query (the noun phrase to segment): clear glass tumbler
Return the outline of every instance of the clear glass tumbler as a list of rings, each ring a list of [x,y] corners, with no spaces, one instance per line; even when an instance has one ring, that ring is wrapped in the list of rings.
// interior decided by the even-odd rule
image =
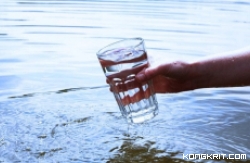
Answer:
[[[103,48],[97,52],[97,56],[104,72],[104,73],[110,82],[109,83],[120,109],[121,113],[126,120],[131,123],[141,123],[146,121],[154,117],[158,114],[158,105],[155,94],[153,86],[151,81],[144,83],[140,83],[135,80],[135,75],[139,72],[148,67],[149,67],[149,63],[145,47],[143,38],[132,38],[130,39],[125,39],[111,44]]]

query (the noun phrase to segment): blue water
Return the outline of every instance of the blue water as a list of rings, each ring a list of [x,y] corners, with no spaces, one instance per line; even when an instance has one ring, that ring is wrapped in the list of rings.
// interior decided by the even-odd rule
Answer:
[[[249,46],[250,38],[250,3],[246,0],[202,1],[194,0],[158,1],[154,0],[122,1],[57,0],[53,1],[43,0],[1,0],[0,5],[0,162],[6,163],[19,162],[98,162],[184,162],[193,160],[183,159],[183,154],[199,153],[212,154],[245,154],[250,161],[250,87],[207,89],[203,89],[173,94],[158,94],[159,114],[153,119],[145,124],[135,125],[130,125],[122,118],[114,98],[106,84],[104,75],[96,57],[96,52],[108,44],[124,38],[141,37],[145,39],[146,48],[153,64],[162,61],[169,62],[179,60],[190,62],[221,53]],[[235,161],[226,159],[219,162],[230,162]],[[205,160],[209,162],[215,162],[218,160]]]

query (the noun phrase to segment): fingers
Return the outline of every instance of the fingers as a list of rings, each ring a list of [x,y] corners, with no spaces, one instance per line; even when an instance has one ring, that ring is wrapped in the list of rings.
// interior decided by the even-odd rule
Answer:
[[[162,75],[166,77],[179,79],[183,80],[187,78],[189,74],[188,71],[188,64],[183,62],[172,62],[174,63],[170,63],[162,64],[156,67],[151,68],[151,67],[148,68],[140,72],[136,75],[136,80],[139,82],[144,82],[150,80],[155,77],[159,75]]]
[[[107,77],[106,79],[106,83],[109,84],[110,82],[110,81]]]
[[[141,89],[133,94],[131,94],[128,92],[119,92],[119,96],[121,97],[121,102],[124,106],[129,104],[133,104],[142,100],[145,99],[149,98],[151,94],[151,92],[149,88],[148,88],[145,90]]]
[[[116,97],[116,101],[117,99],[122,105],[126,105],[135,103],[140,101],[143,99],[147,99],[152,93],[152,92],[149,87],[148,83],[142,84],[136,81],[135,78],[131,78],[130,80],[122,81],[114,81],[106,80],[110,85],[110,91],[114,93]]]
[[[159,67],[154,67],[156,68],[148,68],[138,73],[135,78],[136,78],[137,81],[141,83],[145,82],[151,79],[160,74],[159,69]]]
[[[136,81],[134,77],[133,77],[129,79],[128,79],[125,81],[120,80],[119,82],[119,80],[115,80],[109,81],[110,89],[112,92],[117,93],[121,92],[125,92],[129,90],[132,90],[136,88],[140,88],[142,84]]]
[[[137,74],[143,70],[144,68],[149,66],[148,63],[144,63],[146,64],[143,64],[133,67],[132,68],[119,71],[117,69],[117,72],[113,72],[109,75],[107,77],[109,80],[110,81],[114,79],[119,79],[126,80],[127,78],[128,77],[132,75]]]

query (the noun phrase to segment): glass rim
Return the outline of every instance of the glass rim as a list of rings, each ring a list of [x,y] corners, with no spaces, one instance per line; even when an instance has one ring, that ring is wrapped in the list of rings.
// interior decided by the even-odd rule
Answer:
[[[118,41],[112,42],[114,43],[109,44],[102,48],[96,53],[98,55],[96,56],[103,54],[103,52],[102,51],[110,46],[123,42],[130,40],[138,40],[139,42],[140,43],[133,45],[135,46],[131,46],[134,48],[138,46],[142,43],[144,43],[144,39],[140,37],[137,37],[133,38],[126,38]]]

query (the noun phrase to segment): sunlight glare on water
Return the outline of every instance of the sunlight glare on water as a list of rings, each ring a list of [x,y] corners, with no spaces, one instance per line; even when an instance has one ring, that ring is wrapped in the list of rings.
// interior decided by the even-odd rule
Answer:
[[[250,3],[246,0],[203,1],[179,0],[151,1],[147,0],[135,1],[126,1],[54,0],[2,0],[0,6],[0,162],[139,162],[180,162],[191,161],[183,159],[183,154],[199,153],[212,154],[247,154],[247,159],[250,160],[250,112],[249,87],[237,88],[203,89],[173,94],[157,95],[159,106],[159,114],[152,120],[144,124],[130,125],[122,118],[115,100],[106,84],[104,75],[96,57],[96,52],[103,47],[115,41],[126,38],[139,37],[144,38],[150,60],[154,64],[179,60],[190,62],[222,52],[238,49],[249,45],[250,39],[250,9]],[[221,160],[227,162],[233,160]]]

